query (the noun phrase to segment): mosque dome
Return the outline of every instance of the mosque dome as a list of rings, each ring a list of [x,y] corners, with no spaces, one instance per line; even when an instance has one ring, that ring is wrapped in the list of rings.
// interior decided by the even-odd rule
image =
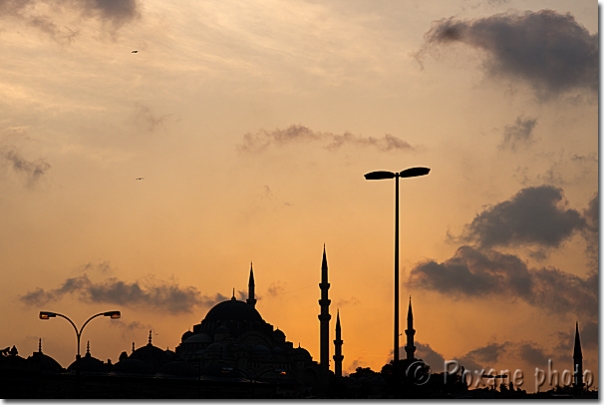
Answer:
[[[105,372],[109,371],[108,365],[104,363],[100,360],[91,356],[90,352],[87,352],[85,356],[80,359],[80,370],[84,372]],[[76,371],[76,364],[77,360],[69,365],[67,371]]]
[[[221,323],[231,321],[264,321],[257,310],[248,304],[242,301],[239,301],[233,298],[233,299],[219,303],[212,308],[207,314],[204,320],[206,322],[219,322]]]
[[[30,368],[43,371],[59,372],[63,371],[63,368],[56,360],[40,351],[34,353],[25,360],[28,362]]]
[[[212,342],[212,338],[208,335],[204,333],[197,333],[199,334],[194,334],[190,336],[183,341],[183,343],[210,343]]]
[[[140,360],[148,364],[155,370],[159,369],[163,364],[167,363],[170,359],[169,355],[163,350],[157,347],[152,344],[152,333],[150,330],[148,344],[140,348],[135,350],[128,358],[133,359]]]

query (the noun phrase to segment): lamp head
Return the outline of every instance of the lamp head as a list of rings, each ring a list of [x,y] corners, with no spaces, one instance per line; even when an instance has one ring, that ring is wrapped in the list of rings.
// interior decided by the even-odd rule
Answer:
[[[105,316],[107,316],[111,318],[112,319],[117,319],[121,318],[121,312],[119,311],[108,311],[102,314]]]
[[[427,175],[430,171],[430,168],[424,167],[412,167],[414,168],[409,168],[404,170],[400,172],[399,176],[402,178],[415,177]]]
[[[47,320],[52,317],[56,317],[56,313],[48,311],[40,311],[39,316],[39,318],[43,320]]]
[[[388,171],[376,171],[365,174],[364,176],[366,180],[377,180],[394,178],[396,174]]]

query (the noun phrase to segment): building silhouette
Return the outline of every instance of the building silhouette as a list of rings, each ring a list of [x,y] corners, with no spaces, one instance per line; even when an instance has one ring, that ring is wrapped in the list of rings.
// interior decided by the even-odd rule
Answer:
[[[342,349],[343,341],[341,335],[341,327],[339,311],[338,309],[337,315],[335,333],[334,348],[335,346],[335,353],[333,357],[334,361],[334,372],[336,377],[342,377],[342,362],[344,357],[342,353]]]
[[[578,322],[576,322],[576,326],[574,342],[573,361],[573,372],[574,376],[573,381],[575,387],[579,388],[583,387],[583,376],[582,357],[582,353],[579,332],[578,326]]]
[[[330,287],[328,280],[328,269],[325,246],[324,244],[321,272],[321,281],[319,285],[321,292],[321,297],[319,301],[320,311],[318,318],[320,322],[320,364],[323,372],[327,372],[329,369],[329,348],[330,344],[329,333],[329,327],[331,316],[329,313],[329,308],[331,301],[328,296],[328,291]]]
[[[412,310],[411,297],[409,297],[409,302],[407,322],[407,328],[405,331],[407,338],[407,343],[405,347],[406,355],[407,353],[406,360],[413,360],[416,347],[414,344],[414,336],[416,331],[413,327],[413,315]]]

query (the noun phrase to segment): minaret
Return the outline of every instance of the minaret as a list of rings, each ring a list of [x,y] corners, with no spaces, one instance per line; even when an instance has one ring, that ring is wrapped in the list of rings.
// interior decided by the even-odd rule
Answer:
[[[250,271],[248,287],[248,296],[247,303],[253,308],[254,308],[257,301],[255,298],[255,288],[253,272],[252,263],[250,263]]]
[[[319,285],[321,292],[321,299],[318,301],[321,308],[321,312],[318,318],[320,321],[320,364],[322,369],[326,371],[329,370],[329,325],[331,317],[329,313],[329,306],[331,301],[328,298],[328,292],[330,285],[328,282],[328,269],[325,248],[325,244],[324,246],[322,265],[322,275],[321,282]]]
[[[583,386],[583,380],[582,357],[582,353],[579,333],[578,326],[578,321],[576,324],[575,338],[574,342],[573,363],[574,383],[575,387],[579,388]]]
[[[409,297],[409,304],[407,322],[407,328],[405,332],[407,336],[407,343],[405,347],[405,350],[407,354],[407,360],[414,360],[414,353],[416,349],[414,342],[414,336],[416,331],[413,328],[413,318],[411,301],[411,297]]]
[[[342,347],[343,341],[341,338],[341,327],[339,313],[338,309],[337,316],[335,332],[336,339],[334,340],[335,352],[333,357],[334,361],[334,370],[336,377],[342,377],[342,362],[344,357],[342,354]]]

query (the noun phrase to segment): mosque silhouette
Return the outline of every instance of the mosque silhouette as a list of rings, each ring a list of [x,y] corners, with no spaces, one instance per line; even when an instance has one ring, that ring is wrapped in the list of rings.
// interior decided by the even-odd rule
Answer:
[[[213,306],[202,321],[183,333],[180,344],[172,351],[153,346],[151,330],[146,345],[136,348],[133,342],[130,354],[122,351],[116,364],[92,357],[88,341],[86,354],[64,369],[55,359],[42,352],[42,338],[37,351],[26,359],[20,356],[15,346],[0,351],[0,394],[2,398],[121,398],[125,399],[158,398],[182,399],[189,398],[489,398],[597,397],[597,391],[586,391],[582,379],[582,355],[578,325],[576,325],[573,359],[574,380],[573,389],[559,392],[528,394],[524,391],[501,385],[499,390],[470,390],[460,374],[430,374],[430,367],[415,357],[413,315],[410,297],[408,306],[405,353],[406,359],[384,365],[380,373],[360,367],[348,376],[343,376],[343,342],[340,315],[338,310],[335,325],[335,339],[330,342],[330,307],[327,257],[324,245],[321,269],[319,308],[319,362],[315,361],[306,349],[287,340],[285,333],[264,320],[256,308],[254,271],[250,264],[247,299],[242,301],[232,297]],[[333,342],[333,369],[330,369],[330,347]]]

